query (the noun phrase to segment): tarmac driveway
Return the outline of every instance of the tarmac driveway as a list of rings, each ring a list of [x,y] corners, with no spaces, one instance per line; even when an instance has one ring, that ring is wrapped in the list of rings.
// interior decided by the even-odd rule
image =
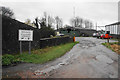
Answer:
[[[23,63],[16,66],[7,68],[3,68],[3,76],[11,77],[15,76],[14,77],[22,76],[24,78],[29,77],[36,78],[117,78],[118,76],[118,54],[117,54],[111,50],[100,44],[106,42],[106,40],[104,39],[98,39],[90,37],[76,37],[76,41],[79,41],[79,44],[75,45],[72,49],[63,56],[53,61],[51,61],[47,63],[41,65],[41,64]],[[116,41],[110,40],[110,42],[114,42]]]
[[[69,53],[69,54],[73,54],[73,56],[67,61],[67,65],[61,67],[53,72],[53,74],[49,77],[58,78],[62,78],[60,77],[65,78],[117,78],[118,76],[118,55],[116,53],[102,45],[100,44],[106,42],[106,40],[105,39],[101,40],[103,39],[98,39],[90,37],[78,37],[77,36],[76,41],[80,41],[78,42],[80,43],[75,46],[74,47]],[[111,40],[110,40],[110,42],[115,42]]]

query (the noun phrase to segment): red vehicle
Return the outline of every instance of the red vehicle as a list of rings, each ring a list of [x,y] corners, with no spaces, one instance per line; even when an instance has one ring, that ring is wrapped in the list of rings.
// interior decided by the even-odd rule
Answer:
[[[100,38],[103,39],[105,39],[110,38],[108,39],[114,38],[112,36],[105,33],[106,34],[101,34]]]

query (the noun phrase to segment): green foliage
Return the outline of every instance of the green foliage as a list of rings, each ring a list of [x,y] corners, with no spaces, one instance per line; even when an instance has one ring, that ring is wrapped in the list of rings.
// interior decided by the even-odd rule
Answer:
[[[6,7],[0,7],[0,13],[2,10],[2,16],[6,16],[12,18],[14,17],[14,13],[10,8]]]
[[[16,56],[8,54],[6,54],[2,56],[2,65],[9,65],[15,63],[20,62],[19,58]]]
[[[101,44],[107,47],[107,48],[111,49],[110,44],[111,43],[103,43]]]
[[[101,44],[112,50],[113,51],[114,51],[111,47],[110,45],[117,44],[119,44],[119,42],[114,42],[110,43],[103,43]]]
[[[44,28],[43,26],[40,30],[40,34],[43,34],[41,35],[42,37],[43,38],[47,38],[51,36],[49,35],[51,35],[55,36],[55,32],[52,28],[44,26]]]
[[[114,42],[109,44],[113,45],[114,44],[118,44],[118,42]]]
[[[7,54],[3,56],[2,57],[2,65],[8,65],[12,63],[13,61],[14,63],[14,56],[12,55]]]
[[[34,51],[33,50],[31,55],[27,54],[29,53],[24,53],[20,55],[19,56],[21,61],[25,62],[34,63],[40,63],[41,64],[55,59],[63,55],[68,51],[76,44],[79,42],[74,42],[76,43],[71,43],[63,44],[58,46],[50,47],[43,49],[37,49],[39,50]],[[36,51],[38,52],[36,54]]]

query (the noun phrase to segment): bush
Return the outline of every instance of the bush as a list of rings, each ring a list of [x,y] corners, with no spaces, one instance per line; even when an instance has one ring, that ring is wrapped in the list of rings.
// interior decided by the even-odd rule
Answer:
[[[12,55],[8,54],[6,54],[2,56],[2,65],[9,65],[15,63],[19,61],[17,58]]]
[[[3,56],[2,57],[2,64],[4,65],[8,65],[12,63],[14,59],[14,56],[7,54]]]
[[[55,32],[52,28],[44,26],[44,28],[43,26],[40,30],[40,34],[42,35],[42,38],[49,38],[51,34],[52,35],[55,36]]]

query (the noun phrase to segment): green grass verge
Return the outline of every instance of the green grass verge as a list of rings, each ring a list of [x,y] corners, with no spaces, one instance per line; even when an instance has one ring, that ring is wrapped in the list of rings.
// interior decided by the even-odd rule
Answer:
[[[56,46],[50,47],[49,47],[42,49],[32,50],[32,54],[28,54],[28,52],[23,52],[22,54],[14,55],[9,55],[7,54],[2,56],[2,65],[8,65],[13,63],[16,62],[21,61],[19,62],[23,61],[22,62],[34,63],[38,63],[42,64],[46,62],[50,61],[62,56],[63,55],[72,48],[75,44],[80,43],[78,42],[71,42],[73,43],[68,43]]]
[[[111,49],[110,44],[106,43],[102,43],[102,45],[106,46],[107,48]]]
[[[102,43],[103,45],[108,46],[115,44],[118,44],[120,42],[113,42],[111,43]]]
[[[114,51],[111,47],[110,45],[117,44],[118,46],[119,42],[113,42],[111,43],[103,43],[101,44],[112,50],[113,51]]]

